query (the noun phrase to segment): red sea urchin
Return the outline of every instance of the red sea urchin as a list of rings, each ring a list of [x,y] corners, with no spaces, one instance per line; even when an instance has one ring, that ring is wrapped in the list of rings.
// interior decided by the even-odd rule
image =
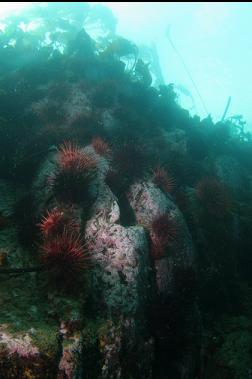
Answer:
[[[89,187],[90,180],[96,171],[97,166],[97,162],[93,155],[83,150],[70,142],[66,142],[59,147],[58,166],[54,174],[49,177],[49,182],[57,199],[65,203],[70,203],[72,204],[84,201],[90,196]]]
[[[61,170],[68,171],[73,171],[76,173],[80,173],[84,171],[84,170],[88,170],[92,169],[96,167],[97,163],[94,157],[90,154],[80,149],[79,147],[68,141],[64,143],[60,146],[59,151],[59,166]]]
[[[150,234],[152,243],[151,253],[154,259],[159,259],[165,256],[166,249],[171,243],[175,238],[178,229],[176,223],[173,218],[172,218],[167,214],[161,214],[156,217],[153,221],[151,225],[151,230]]]
[[[47,215],[43,217],[41,223],[39,224],[38,225],[44,237],[48,237],[56,233],[57,234],[63,223],[63,215],[64,215],[63,211],[62,211],[57,208],[55,208],[51,211],[47,211]]]
[[[111,152],[111,150],[107,142],[100,137],[94,137],[92,141],[92,145],[96,153],[102,156],[106,156],[110,154]]]
[[[171,177],[169,177],[167,171],[163,168],[159,166],[154,170],[153,175],[153,180],[155,184],[159,187],[165,192],[172,192],[173,189],[175,184],[175,180]]]
[[[50,273],[57,278],[68,279],[73,277],[78,274],[82,271],[89,266],[90,255],[89,257],[86,252],[81,238],[79,234],[70,233],[65,229],[63,233],[57,236],[53,239],[45,240],[41,247],[42,253],[42,262]]]
[[[79,232],[80,226],[75,220],[73,213],[73,208],[67,208],[63,210],[55,206],[51,211],[47,211],[47,215],[43,217],[41,223],[37,226],[39,226],[41,231],[44,238],[51,238],[58,234],[62,234],[65,228],[73,232]]]

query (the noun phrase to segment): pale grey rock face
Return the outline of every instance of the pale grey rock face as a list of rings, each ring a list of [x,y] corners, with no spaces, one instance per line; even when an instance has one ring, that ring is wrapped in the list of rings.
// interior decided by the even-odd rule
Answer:
[[[120,211],[116,199],[108,187],[97,200],[94,206],[93,217],[87,222],[86,229],[86,238],[93,259],[99,267],[96,272],[94,280],[99,282],[103,289],[104,301],[109,310],[118,309],[122,312],[134,314],[143,300],[142,294],[138,294],[139,288],[145,288],[147,283],[142,280],[147,280],[149,255],[146,234],[143,228],[139,226],[125,227],[119,224]]]
[[[165,344],[164,341],[171,318],[176,317],[176,311],[171,304],[180,304],[183,299],[178,297],[178,289],[181,285],[180,280],[185,280],[183,285],[185,290],[189,286],[196,270],[195,253],[193,242],[186,223],[182,214],[170,196],[165,194],[151,182],[141,182],[133,185],[128,195],[129,201],[134,211],[136,219],[138,223],[144,225],[149,234],[152,241],[154,241],[153,237],[152,224],[155,219],[161,215],[166,215],[173,221],[176,226],[176,235],[172,244],[168,246],[164,256],[159,259],[153,259],[153,265],[155,288],[154,302],[156,307],[154,317],[156,324],[156,336],[155,343],[162,346],[162,349],[171,349],[169,338]],[[180,362],[173,362],[181,378],[188,379],[192,377],[192,373],[195,365],[195,350],[188,353],[186,351],[180,353],[183,358]],[[193,330],[198,336],[200,328],[196,326],[200,324],[199,313],[195,301],[193,300],[185,320],[190,319],[184,333],[190,333],[189,330]],[[161,319],[163,324],[159,325]],[[180,326],[184,329],[184,324]]]
[[[68,84],[66,88],[60,89],[61,93],[65,91],[65,98],[62,99],[52,96],[49,91],[59,90],[54,84],[50,84],[45,86],[41,86],[41,90],[45,91],[45,96],[37,101],[33,102],[28,110],[38,116],[42,121],[47,122],[46,115],[49,107],[53,106],[58,113],[64,116],[61,126],[64,128],[69,128],[76,121],[81,117],[89,117],[92,112],[92,105],[89,98],[87,89],[78,84]]]
[[[102,358],[101,378],[119,378],[123,376],[123,371],[120,353],[126,346],[138,346],[138,350],[132,349],[124,359],[128,361],[133,354],[139,361],[139,372],[147,378],[151,376],[151,364],[153,357],[153,341],[149,339],[144,339],[139,332],[139,321],[143,320],[141,328],[145,328],[145,310],[148,302],[150,287],[150,263],[147,238],[145,230],[140,226],[123,227],[120,223],[120,210],[116,198],[107,186],[103,183],[102,191],[98,191],[99,195],[93,207],[92,214],[86,225],[86,232],[85,236],[94,266],[92,273],[91,283],[94,300],[101,309],[103,314],[109,320],[112,315],[119,321],[110,322],[106,333],[102,338],[102,347],[100,351]],[[145,366],[147,360],[150,367]]]
[[[102,126],[106,132],[111,133],[111,134],[115,132],[115,130],[119,128],[119,123],[114,117],[111,111],[112,110],[106,109],[101,114],[101,120]]]
[[[181,154],[186,154],[187,152],[187,137],[185,131],[177,128],[170,132],[164,131],[163,132],[163,137],[166,142],[167,142],[170,151],[177,152]]]
[[[145,225],[146,229],[150,231],[150,235],[152,238],[152,230],[151,225],[155,218],[166,213],[174,222],[177,230],[174,243],[170,247],[165,257],[155,261],[156,277],[156,283],[158,288],[161,293],[168,291],[169,288],[171,292],[172,290],[171,284],[173,279],[173,271],[177,266],[186,267],[192,267],[194,264],[194,250],[192,240],[182,214],[170,197],[167,196],[151,182],[144,182],[132,185],[129,195],[129,200],[131,205],[134,210],[136,218],[139,224]]]

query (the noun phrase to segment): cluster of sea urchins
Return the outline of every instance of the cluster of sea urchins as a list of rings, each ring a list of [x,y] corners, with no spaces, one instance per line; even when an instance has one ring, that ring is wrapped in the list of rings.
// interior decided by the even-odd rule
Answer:
[[[75,278],[88,266],[89,260],[89,256],[85,250],[83,240],[80,233],[80,224],[76,215],[77,209],[74,204],[82,201],[82,197],[85,193],[85,187],[89,185],[89,180],[91,173],[97,168],[97,163],[93,155],[81,149],[69,141],[59,147],[57,168],[55,172],[50,178],[50,184],[54,193],[56,198],[61,200],[61,205],[50,210],[43,218],[39,225],[42,235],[43,241],[41,245],[42,257],[42,264],[55,279],[59,279],[67,283],[70,278]]]
[[[83,271],[88,265],[89,257],[84,247],[83,241],[80,234],[80,226],[75,219],[73,207],[69,208],[59,208],[57,207],[47,212],[47,216],[44,216],[39,226],[42,233],[43,242],[41,246],[42,256],[42,263],[50,274],[56,279],[61,279],[64,281],[74,277]]]
[[[57,167],[53,175],[49,176],[49,182],[56,198],[65,203],[75,204],[86,200],[90,197],[89,186],[90,180],[96,171],[97,166],[97,162],[93,154],[82,149],[70,142],[65,142],[59,149]]]

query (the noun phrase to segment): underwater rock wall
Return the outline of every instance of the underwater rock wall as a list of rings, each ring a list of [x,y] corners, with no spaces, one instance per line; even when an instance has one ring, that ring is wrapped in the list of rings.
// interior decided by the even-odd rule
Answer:
[[[228,120],[214,124],[210,116],[201,120],[180,107],[172,84],[151,86],[156,68],[144,61],[141,51],[134,43],[115,34],[115,19],[106,7],[81,4],[59,6],[54,2],[43,9],[37,6],[24,15],[9,17],[0,36],[0,58],[3,65],[0,80],[0,302],[0,378],[40,379],[132,378],[177,379],[212,378],[247,379],[251,354],[249,349],[251,306],[251,246],[252,194],[251,138],[240,126]],[[20,22],[28,23],[27,19],[40,20],[36,30],[25,32],[20,28]],[[94,23],[101,31],[100,38],[91,37],[87,32]],[[244,359],[239,359],[242,341],[246,342],[242,348]],[[239,335],[237,342],[239,353],[232,341]]]

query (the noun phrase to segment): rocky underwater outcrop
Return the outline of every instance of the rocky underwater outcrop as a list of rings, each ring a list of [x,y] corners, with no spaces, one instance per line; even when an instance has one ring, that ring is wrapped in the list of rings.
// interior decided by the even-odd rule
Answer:
[[[155,68],[146,62],[135,44],[115,34],[115,20],[111,12],[102,5],[49,3],[43,7],[38,5],[24,13],[6,18],[0,37],[0,58],[2,66],[0,81],[0,331],[0,379],[60,379],[137,378],[206,379],[214,378],[245,379],[251,376],[251,314],[252,310],[251,273],[252,168],[251,163],[252,140],[237,123],[227,120],[214,124],[210,116],[202,120],[180,107],[172,85],[152,84]],[[102,32],[99,38],[91,37],[88,33],[97,23]]]

